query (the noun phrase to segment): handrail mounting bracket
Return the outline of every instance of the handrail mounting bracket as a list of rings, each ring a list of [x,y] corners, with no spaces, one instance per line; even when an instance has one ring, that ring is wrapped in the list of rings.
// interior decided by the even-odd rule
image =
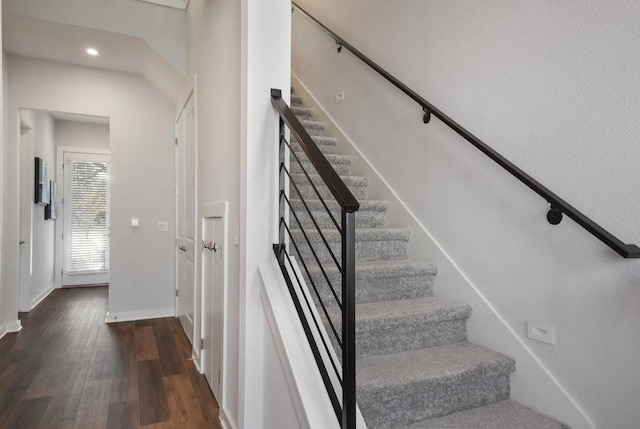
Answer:
[[[548,221],[551,225],[557,225],[561,222],[563,218],[563,211],[553,205],[552,204],[546,216]]]

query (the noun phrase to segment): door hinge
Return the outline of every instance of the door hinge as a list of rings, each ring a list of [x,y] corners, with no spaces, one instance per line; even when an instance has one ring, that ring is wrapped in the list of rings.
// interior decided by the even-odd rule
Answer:
[[[204,350],[204,345],[205,341],[204,338],[201,338],[200,341],[200,350]]]
[[[61,240],[64,240],[64,233],[62,233],[61,236]]]
[[[64,196],[61,200],[61,204],[64,205]]]
[[[176,137],[174,138],[175,142],[176,147],[178,144],[178,138]]]
[[[179,296],[179,292],[178,289],[175,289],[175,297],[178,297]]]

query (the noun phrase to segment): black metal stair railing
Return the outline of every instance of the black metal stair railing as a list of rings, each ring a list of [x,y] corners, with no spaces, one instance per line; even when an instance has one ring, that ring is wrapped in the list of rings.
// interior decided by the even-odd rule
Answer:
[[[337,51],[341,52],[343,47],[397,88],[421,106],[424,113],[423,122],[428,123],[433,115],[459,135],[474,146],[540,196],[551,205],[547,215],[548,222],[554,225],[560,224],[564,213],[602,242],[624,258],[640,258],[640,247],[634,244],[626,244],[575,208],[504,157],[414,91],[350,44],[293,1],[293,6],[317,25],[333,39],[338,46]]]
[[[342,429],[356,429],[355,316],[355,213],[359,208],[359,203],[327,160],[303,126],[283,99],[279,89],[271,89],[271,101],[279,116],[279,241],[273,248],[321,375]],[[301,187],[303,183],[297,183],[287,167],[288,154],[302,172],[306,184],[328,214],[330,225],[340,233],[341,242],[340,253],[336,255],[312,211]],[[290,131],[291,140],[295,139],[315,171],[340,207],[341,218],[339,223],[307,170],[304,161],[292,148],[286,137],[287,126]],[[328,254],[330,266],[325,268],[320,253],[325,247]],[[316,231],[321,240],[318,250],[309,236]],[[294,195],[305,209],[299,213],[291,200]],[[335,361],[332,344],[336,344],[340,362]],[[322,326],[328,326],[329,338],[324,338]],[[337,270],[340,275],[339,283],[330,275]],[[309,297],[303,287],[304,283],[309,286]],[[314,316],[316,308],[320,319]],[[336,308],[340,315],[336,321]]]

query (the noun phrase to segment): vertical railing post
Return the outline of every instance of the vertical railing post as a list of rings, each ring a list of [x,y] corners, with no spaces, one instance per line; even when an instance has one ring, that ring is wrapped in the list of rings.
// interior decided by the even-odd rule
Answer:
[[[356,429],[356,377],[355,366],[356,362],[355,339],[355,251],[355,212],[348,212],[342,209],[342,303],[343,307],[342,316],[342,332],[343,354],[342,358],[343,380],[343,396],[342,429]]]
[[[285,131],[285,124],[282,118],[278,115],[279,121],[279,194],[278,192],[279,200],[278,224],[279,226],[279,246],[278,261],[282,268],[284,266],[285,238],[285,229],[286,213],[285,198],[286,172],[285,174],[286,158]],[[272,89],[272,96],[281,97],[281,91]]]

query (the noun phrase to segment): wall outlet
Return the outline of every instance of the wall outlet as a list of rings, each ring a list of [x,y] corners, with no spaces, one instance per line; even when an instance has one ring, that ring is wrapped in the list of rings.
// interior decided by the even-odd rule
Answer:
[[[137,218],[132,218],[131,221],[131,227],[135,228],[139,227],[139,219]]]
[[[167,232],[169,228],[168,221],[158,221],[157,224],[157,230],[163,232]]]
[[[340,103],[340,102],[344,101],[345,97],[344,91],[342,91],[338,93],[335,98],[336,103]]]
[[[527,321],[527,337],[533,340],[553,345],[555,345],[556,340],[555,331],[555,327],[548,325]]]

